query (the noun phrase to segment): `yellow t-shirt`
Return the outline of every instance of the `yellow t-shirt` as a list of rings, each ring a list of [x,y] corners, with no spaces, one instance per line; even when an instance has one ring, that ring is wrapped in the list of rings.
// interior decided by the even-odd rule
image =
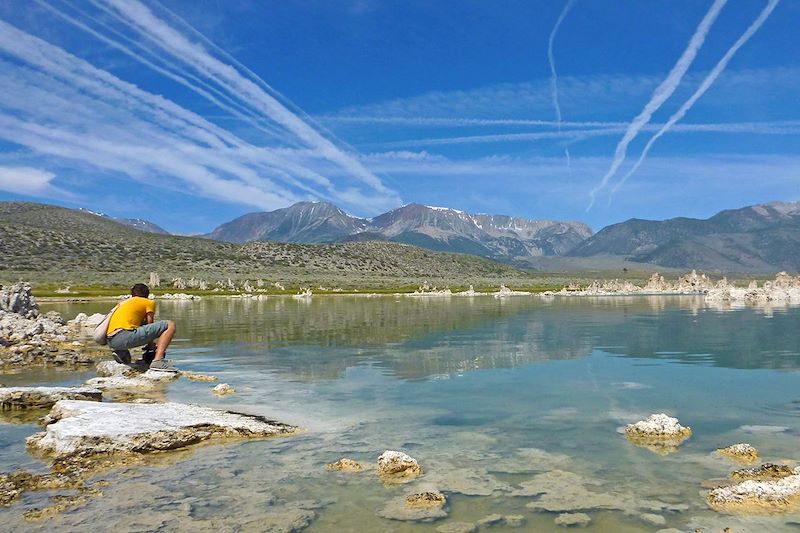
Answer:
[[[135,329],[142,325],[145,319],[147,313],[154,313],[155,309],[155,302],[149,298],[137,297],[134,296],[122,302],[114,313],[110,321],[106,333],[110,333],[118,329],[131,330]]]

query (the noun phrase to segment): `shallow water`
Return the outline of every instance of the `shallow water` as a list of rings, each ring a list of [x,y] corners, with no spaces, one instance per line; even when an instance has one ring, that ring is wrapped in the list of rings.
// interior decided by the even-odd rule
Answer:
[[[182,530],[251,531],[289,531],[308,522],[307,531],[431,531],[448,522],[476,522],[491,514],[524,516],[524,526],[493,525],[491,531],[558,531],[556,509],[587,513],[593,520],[584,531],[653,531],[663,528],[748,531],[798,531],[800,515],[747,518],[723,515],[706,508],[702,483],[739,467],[712,455],[713,449],[746,441],[760,449],[763,460],[800,459],[800,308],[716,310],[691,297],[644,297],[583,299],[354,297],[338,296],[302,301],[281,297],[264,300],[206,299],[198,302],[160,301],[159,315],[176,319],[179,335],[169,356],[183,369],[214,374],[238,390],[223,399],[210,394],[211,384],[180,380],[169,387],[166,398],[265,415],[309,429],[298,437],[199,448],[189,453],[163,454],[152,465],[104,474],[111,485],[86,505],[45,522],[24,522],[23,510],[46,504],[47,493],[26,494],[21,504],[0,510],[0,523],[12,530],[83,530],[100,527],[120,531]],[[667,412],[693,428],[694,436],[675,453],[663,456],[628,443],[618,428],[654,412]],[[401,449],[421,461],[425,475],[409,485],[384,487],[373,473],[345,474],[326,472],[324,464],[345,456],[372,464],[385,449]],[[395,521],[377,515],[387,504],[416,489],[433,486],[446,494],[448,516],[429,523]],[[24,451],[24,438],[38,430],[36,425],[5,417],[0,423],[0,461],[4,469],[43,467]],[[78,383],[87,373],[30,372],[0,376],[4,384]],[[68,316],[105,310],[109,303],[46,305]]]

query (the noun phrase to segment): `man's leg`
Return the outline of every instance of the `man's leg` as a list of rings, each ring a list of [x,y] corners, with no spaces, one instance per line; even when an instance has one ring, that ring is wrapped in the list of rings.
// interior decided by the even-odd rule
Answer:
[[[165,355],[166,350],[174,336],[176,331],[176,327],[174,321],[170,320],[167,320],[167,329],[157,338],[156,345],[155,361],[163,359]]]

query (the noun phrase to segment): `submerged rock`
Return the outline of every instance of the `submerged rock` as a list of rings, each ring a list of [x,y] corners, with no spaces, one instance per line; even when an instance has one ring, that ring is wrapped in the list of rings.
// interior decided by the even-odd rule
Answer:
[[[386,480],[405,481],[413,479],[421,474],[421,467],[417,460],[402,452],[397,451],[387,450],[378,458],[378,474]]]
[[[464,522],[448,522],[437,527],[436,530],[439,533],[475,533],[478,529],[476,525],[472,523]]]
[[[326,469],[333,471],[354,472],[359,472],[364,470],[364,466],[354,460],[347,458],[341,458],[335,462],[326,464]]]
[[[625,427],[625,435],[632,443],[645,447],[657,453],[666,454],[674,452],[680,444],[690,437],[692,433],[691,428],[682,426],[676,418],[670,417],[663,413],[651,415],[645,420],[630,424]]]
[[[206,375],[192,372],[188,371],[181,371],[180,375],[192,381],[205,382],[214,382],[218,381],[218,377],[211,375]]]
[[[738,462],[749,463],[755,462],[759,456],[757,449],[747,443],[737,443],[724,448],[718,449],[717,453]]]
[[[55,404],[49,415],[46,430],[28,438],[27,443],[30,448],[61,459],[78,456],[85,457],[92,455],[125,452],[142,453],[180,448],[206,440],[220,438],[255,438],[290,435],[298,431],[297,427],[267,420],[261,417],[178,403],[148,404],[120,403],[99,403],[82,401],[62,400]]]
[[[430,521],[448,516],[445,507],[446,499],[436,488],[429,487],[400,499],[390,500],[383,509],[378,512],[378,516],[392,520],[407,521]]]
[[[39,490],[51,490],[81,487],[82,482],[70,476],[55,474],[36,474],[23,471],[18,471],[11,473],[0,473],[0,505],[7,505],[15,501],[26,491]]]
[[[591,517],[584,513],[562,513],[555,518],[554,523],[561,526],[569,526],[586,527],[591,521]]]
[[[82,387],[10,387],[8,388],[0,388],[0,409],[43,408],[50,407],[60,400],[73,400],[102,401],[102,391],[96,388]]]
[[[521,527],[525,521],[525,517],[521,515],[509,515],[491,514],[477,521],[477,526],[480,528],[485,528],[502,525],[511,528]]]

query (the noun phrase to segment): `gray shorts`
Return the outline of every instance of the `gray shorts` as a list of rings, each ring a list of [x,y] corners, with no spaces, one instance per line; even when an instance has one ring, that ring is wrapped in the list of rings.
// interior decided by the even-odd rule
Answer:
[[[122,330],[107,339],[108,346],[114,350],[123,350],[146,345],[159,337],[168,328],[168,321],[164,320],[160,320],[150,324],[143,325],[133,330]]]

